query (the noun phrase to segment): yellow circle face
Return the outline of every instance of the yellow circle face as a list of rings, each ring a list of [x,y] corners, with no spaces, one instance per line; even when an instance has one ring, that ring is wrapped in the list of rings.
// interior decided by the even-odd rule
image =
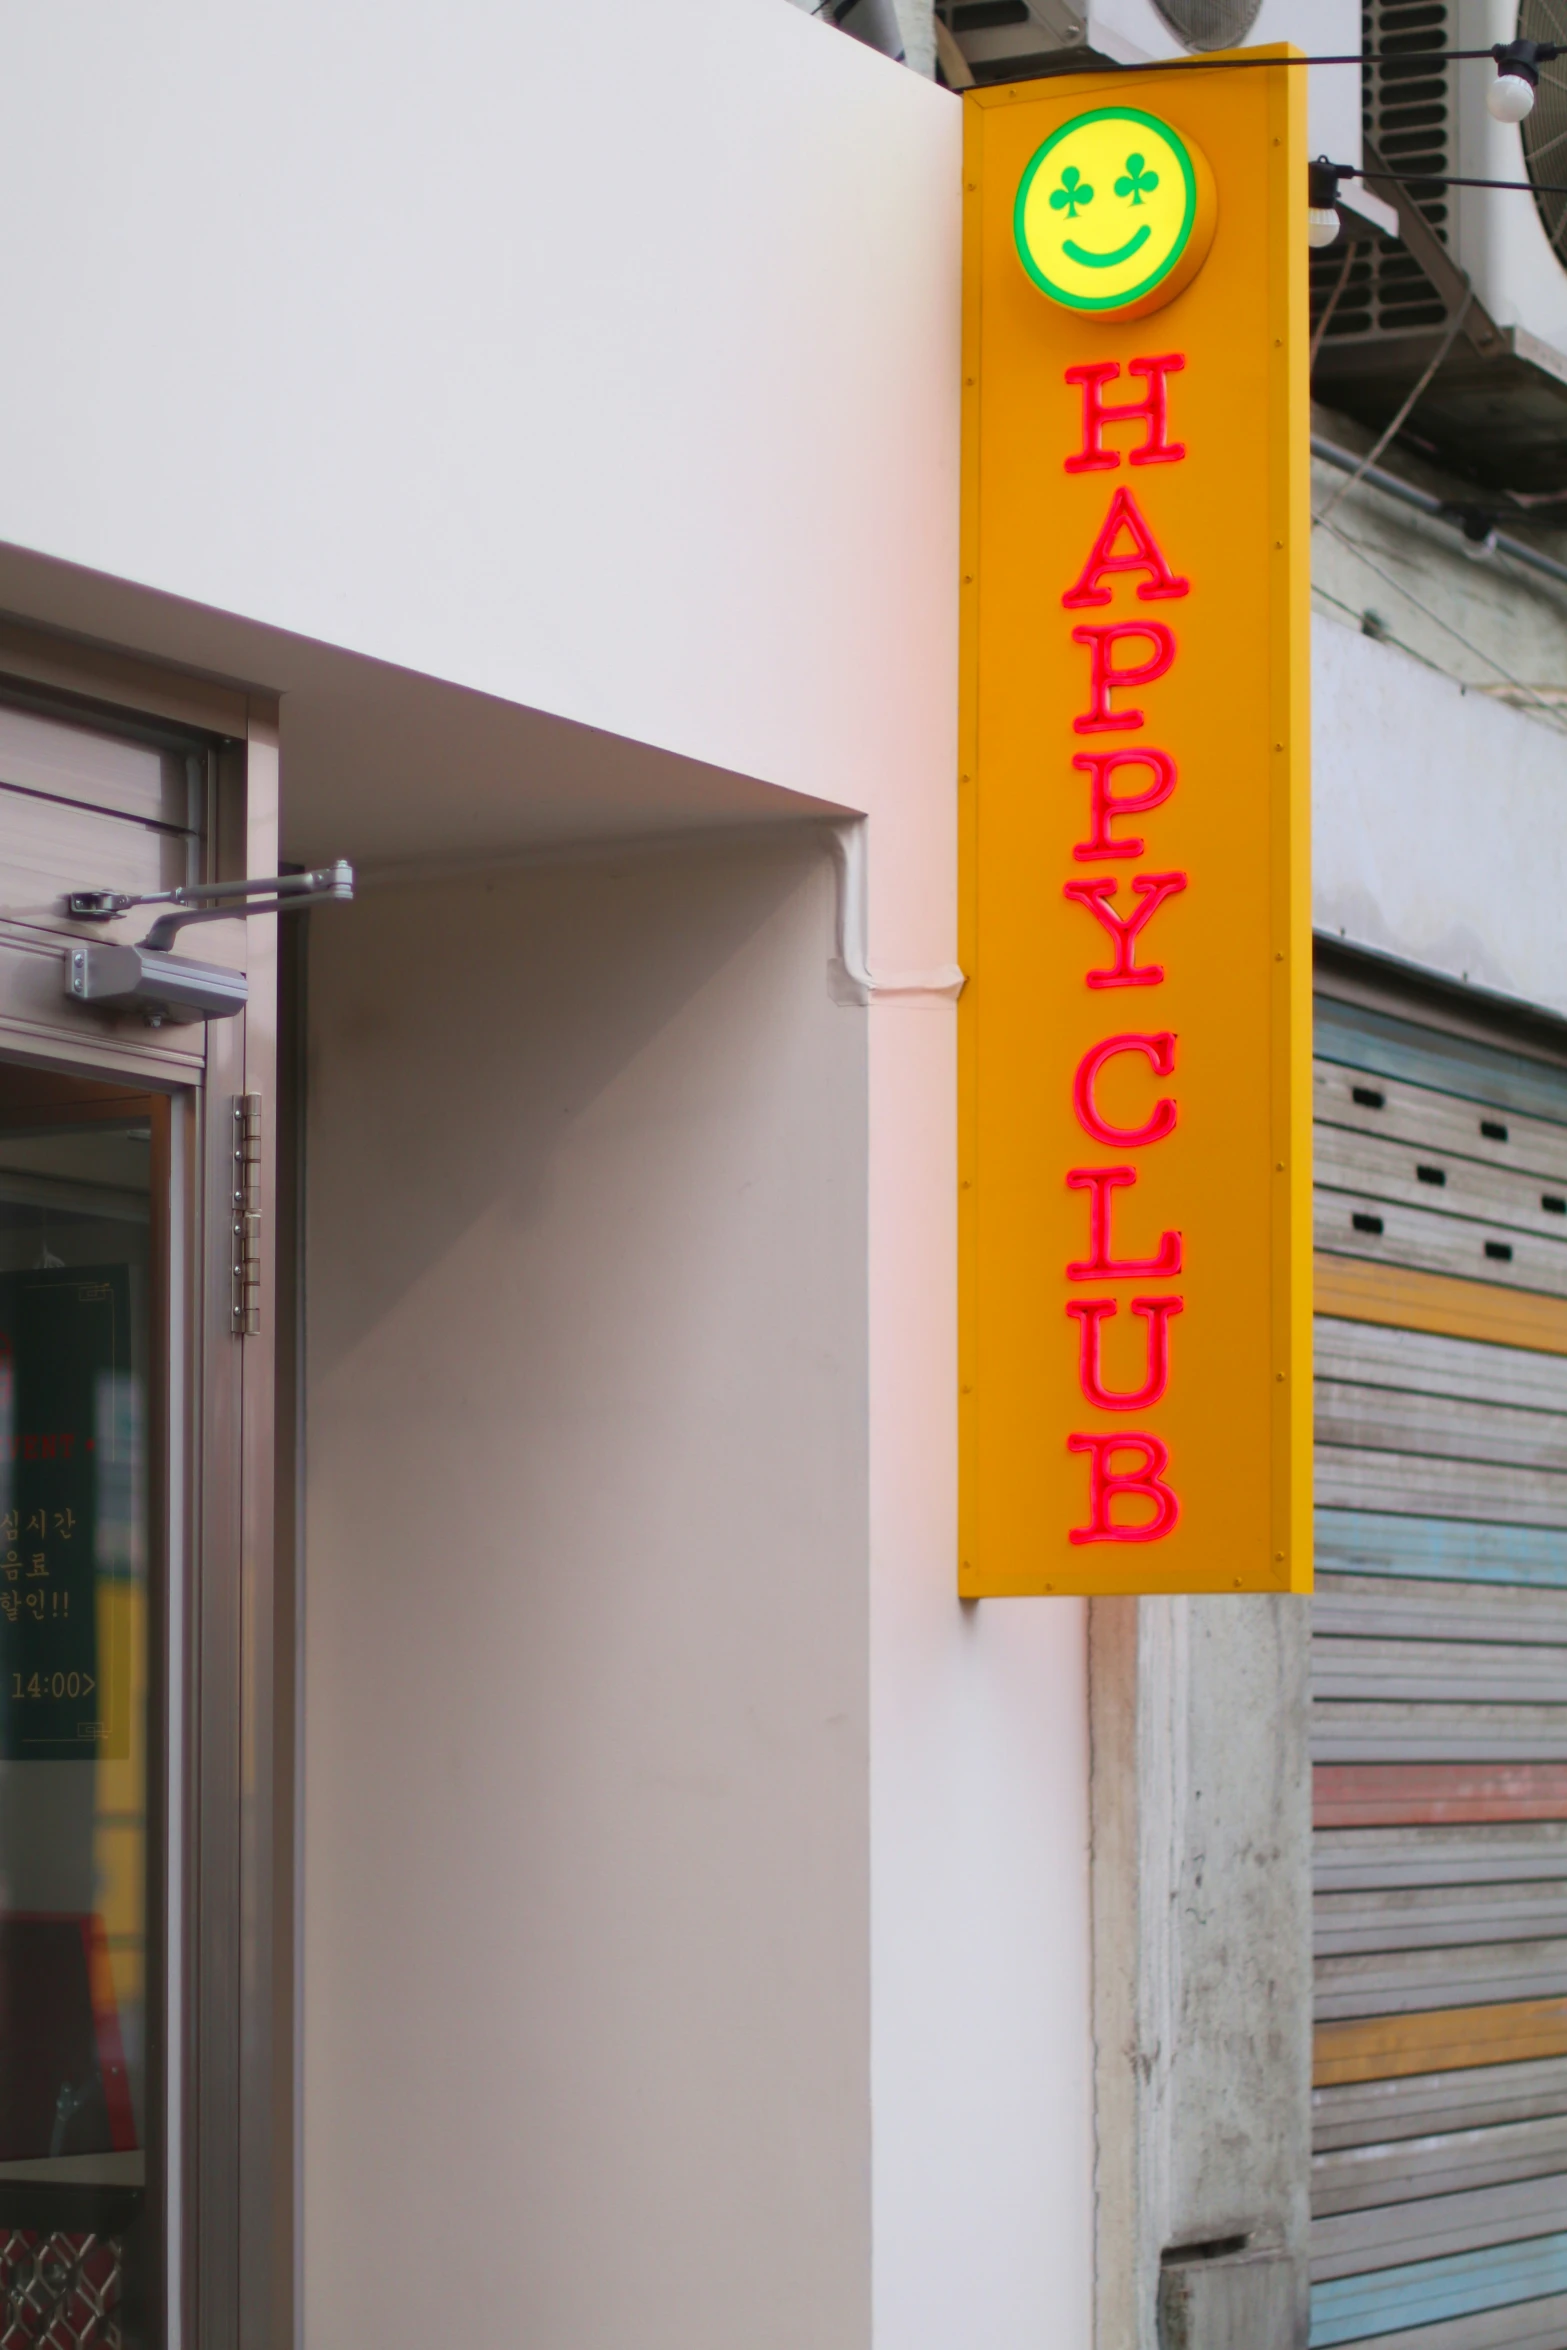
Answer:
[[[1137,108],[1103,107],[1078,115],[1056,129],[1031,158],[1019,184],[1013,218],[1019,259],[1037,287],[1062,307],[1093,315],[1138,315],[1162,306],[1188,285],[1206,258],[1217,216],[1212,173],[1195,145],[1162,119]]]

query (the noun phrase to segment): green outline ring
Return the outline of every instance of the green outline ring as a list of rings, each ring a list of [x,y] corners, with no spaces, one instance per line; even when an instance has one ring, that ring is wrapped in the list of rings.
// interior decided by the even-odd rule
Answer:
[[[1073,311],[1099,313],[1122,310],[1145,297],[1167,278],[1186,253],[1195,224],[1198,194],[1196,175],[1185,140],[1167,121],[1142,110],[1123,106],[1109,106],[1089,110],[1058,126],[1034,153],[1023,173],[1013,205],[1014,246],[1029,278],[1049,299]],[[1186,192],[1185,211],[1179,235],[1161,266],[1134,287],[1114,296],[1077,298],[1045,276],[1030,254],[1024,235],[1024,211],[1034,178],[1058,142],[1085,125],[1110,118],[1140,123],[1157,132],[1170,146],[1179,160]]]

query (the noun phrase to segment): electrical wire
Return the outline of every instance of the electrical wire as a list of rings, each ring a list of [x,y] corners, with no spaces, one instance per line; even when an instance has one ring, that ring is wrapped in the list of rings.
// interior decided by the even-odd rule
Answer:
[[[1061,73],[1074,75],[1093,72],[1144,73],[1170,70],[1173,65],[1185,70],[1221,71],[1274,66],[1308,66],[1408,67],[1412,62],[1421,67],[1459,61],[1497,61],[1493,48],[1380,53],[1370,52],[1281,56],[1190,57],[1132,61],[1107,67],[1093,62],[1060,68]]]
[[[1150,60],[1105,66],[1094,62],[1063,65],[1054,78],[1069,78],[1089,73],[1135,74],[1181,70],[1221,71],[1274,66],[1350,66],[1385,68],[1392,65],[1407,65],[1411,60],[1406,55],[1379,55],[1364,52],[1316,56],[1201,58]],[[1523,182],[1435,173],[1403,174],[1333,165],[1340,177],[1411,187],[1464,187],[1534,194],[1567,194],[1567,184]],[[1422,68],[1454,61],[1498,61],[1492,49],[1418,52],[1417,61]],[[820,13],[829,0],[820,0],[812,14]]]
[[[1380,565],[1364,548],[1329,519],[1313,515],[1313,527],[1322,526],[1341,546],[1424,616],[1515,690],[1559,734],[1567,735],[1562,713],[1522,679],[1517,678],[1498,660],[1425,603],[1408,586]]]
[[[1374,642],[1390,644],[1435,673],[1463,686],[1466,682],[1449,669],[1383,626],[1374,631],[1365,626],[1367,614],[1313,581],[1312,598],[1326,603],[1356,622],[1360,632],[1371,637]]]
[[[1357,167],[1333,166],[1340,176],[1358,178],[1366,183],[1376,181],[1405,186],[1452,186],[1537,194],[1550,193],[1567,194],[1567,185],[1549,183],[1517,182],[1436,173],[1408,174],[1363,170]]]
[[[1357,240],[1347,241],[1342,269],[1311,337],[1309,349],[1309,362],[1314,367],[1323,339],[1340,300],[1347,287],[1353,264],[1360,248]]]
[[[1374,446],[1337,489],[1322,514],[1313,519],[1325,522],[1364,474],[1384,453],[1428,386],[1451,349],[1473,302],[1473,285],[1467,287],[1463,299],[1451,316],[1446,334],[1428,365]]]

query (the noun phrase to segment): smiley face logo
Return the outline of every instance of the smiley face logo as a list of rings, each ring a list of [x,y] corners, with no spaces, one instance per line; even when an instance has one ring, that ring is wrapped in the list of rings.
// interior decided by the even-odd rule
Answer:
[[[1057,128],[1032,156],[1021,178],[1014,208],[1014,236],[1022,265],[1036,286],[1054,302],[1077,312],[1128,317],[1142,316],[1172,301],[1196,276],[1207,256],[1216,224],[1217,204],[1212,171],[1194,143],[1156,116],[1132,107],[1103,107],[1075,116]]]

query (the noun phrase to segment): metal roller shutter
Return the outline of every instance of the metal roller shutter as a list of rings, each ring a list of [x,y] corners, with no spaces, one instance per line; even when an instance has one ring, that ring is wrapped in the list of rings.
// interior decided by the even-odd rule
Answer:
[[[1567,1070],[1325,998],[1318,1003],[1316,1083],[1317,1407],[1317,1596],[1312,1606],[1316,1997],[1311,2350],[1375,2339],[1380,2350],[1563,2350],[1567,2343]]]

